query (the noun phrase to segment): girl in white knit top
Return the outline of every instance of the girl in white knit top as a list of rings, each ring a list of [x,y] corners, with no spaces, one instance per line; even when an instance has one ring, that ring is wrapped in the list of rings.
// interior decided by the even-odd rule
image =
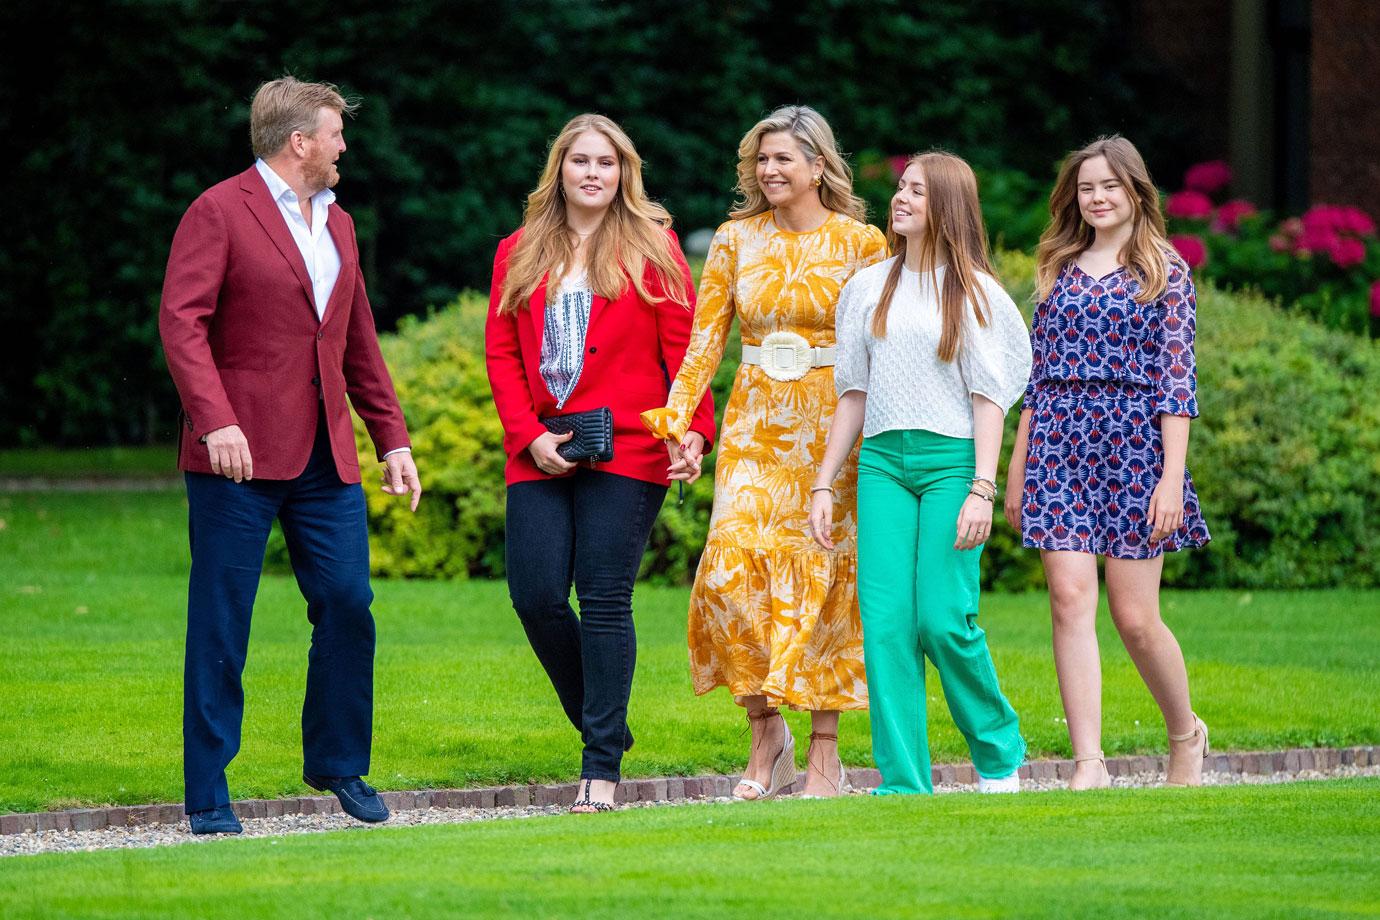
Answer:
[[[894,258],[858,272],[842,290],[837,316],[838,346],[835,380],[839,399],[820,472],[812,490],[811,527],[818,542],[831,546],[832,483],[861,432],[864,437],[858,463],[858,588],[875,760],[883,778],[877,794],[932,793],[926,726],[924,659],[929,656],[938,670],[953,719],[968,742],[982,791],[1015,791],[1026,748],[1016,714],[1001,692],[982,629],[977,626],[980,549],[990,534],[1003,415],[1023,393],[1032,362],[1025,321],[991,273],[974,174],[966,162],[950,154],[931,152],[910,159],[893,198],[888,235]]]

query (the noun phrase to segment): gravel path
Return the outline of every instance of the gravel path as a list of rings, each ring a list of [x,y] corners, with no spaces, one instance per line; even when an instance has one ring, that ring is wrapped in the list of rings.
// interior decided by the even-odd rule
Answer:
[[[365,825],[343,814],[288,815],[279,817],[243,820],[244,837],[265,837],[344,830],[364,834],[379,828],[433,824],[457,824],[497,820],[520,820],[566,813],[566,806],[523,806],[503,808],[436,808],[395,811],[389,821],[380,825]],[[192,836],[185,821],[174,825],[154,825],[87,831],[46,831],[0,836],[0,856],[178,845],[205,845],[224,838],[216,836]],[[1268,774],[1204,773],[1204,786],[1273,784],[1362,777],[1380,777],[1380,766],[1346,766],[1323,770],[1309,770]],[[1113,788],[1146,788],[1163,786],[1163,773],[1149,772],[1112,777]],[[621,808],[680,807],[699,805],[743,805],[730,798],[630,803]],[[1065,788],[1065,781],[1055,779],[1024,780],[1023,792],[1040,792]],[[940,794],[974,794],[977,787],[967,784],[939,784],[935,791]],[[866,790],[855,790],[854,794],[865,795]]]

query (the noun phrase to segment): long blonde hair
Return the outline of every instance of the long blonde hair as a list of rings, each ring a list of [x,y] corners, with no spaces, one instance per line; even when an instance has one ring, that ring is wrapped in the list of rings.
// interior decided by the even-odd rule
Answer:
[[[829,124],[816,110],[807,106],[790,105],[778,108],[751,128],[744,136],[739,145],[738,180],[736,188],[739,197],[728,215],[734,219],[743,219],[772,209],[756,178],[757,158],[763,137],[768,133],[787,132],[793,137],[809,161],[822,156],[824,165],[819,192],[821,203],[831,211],[844,214],[861,222],[866,221],[866,203],[852,191],[852,170],[840,152]]]
[[[988,243],[979,201],[976,176],[967,161],[944,151],[932,151],[910,157],[905,167],[918,166],[924,178],[927,215],[925,230],[918,242],[894,232],[889,216],[887,239],[895,259],[890,267],[871,325],[872,336],[880,339],[885,337],[888,311],[901,278],[908,246],[919,246],[921,265],[932,266],[938,251],[946,253],[947,264],[940,293],[941,333],[937,356],[946,363],[954,360],[961,344],[966,304],[970,304],[978,325],[987,326],[991,305],[977,275],[981,272],[996,278],[990,262]],[[933,274],[920,280],[922,284],[932,281]]]
[[[1079,170],[1086,161],[1103,156],[1113,174],[1128,192],[1132,210],[1132,235],[1117,258],[1140,287],[1134,300],[1144,303],[1158,299],[1168,287],[1168,262],[1182,262],[1168,241],[1158,192],[1142,157],[1130,141],[1116,134],[1100,138],[1082,149],[1070,153],[1064,160],[1049,199],[1050,222],[1040,238],[1036,255],[1037,300],[1042,301],[1049,297],[1062,270],[1093,244],[1096,232],[1083,219],[1079,208],[1077,187]]]
[[[499,308],[501,314],[514,314],[525,305],[551,271],[574,264],[575,250],[566,221],[566,203],[560,187],[564,158],[578,137],[588,131],[597,131],[608,139],[617,153],[620,168],[618,191],[600,224],[587,241],[586,273],[593,292],[610,300],[622,295],[630,282],[641,299],[648,303],[668,299],[688,308],[689,301],[680,266],[674,255],[668,233],[672,217],[662,205],[647,198],[642,178],[642,161],[630,139],[617,124],[605,116],[585,113],[570,120],[552,143],[538,185],[528,196],[521,238],[512,251]],[[644,274],[649,261],[661,296],[649,292]],[[547,284],[547,303],[555,301],[556,285]]]

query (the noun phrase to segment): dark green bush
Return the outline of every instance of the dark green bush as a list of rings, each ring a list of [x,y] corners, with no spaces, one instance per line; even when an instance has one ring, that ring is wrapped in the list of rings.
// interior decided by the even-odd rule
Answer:
[[[431,0],[386,4],[348,2],[332,5],[326,26],[320,4],[214,2],[210,0],[49,1],[0,4],[0,129],[11,141],[0,177],[0,322],[11,333],[0,342],[0,445],[24,442],[82,444],[173,439],[177,402],[157,349],[156,308],[169,243],[180,214],[202,189],[250,165],[246,109],[255,85],[288,69],[305,79],[336,81],[364,102],[349,126],[339,201],[355,216],[365,273],[381,327],[487,284],[494,244],[517,223],[550,137],[578,111],[600,110],[623,123],[645,157],[648,187],[687,229],[716,226],[731,201],[736,143],[744,131],[770,108],[787,102],[809,102],[829,117],[845,150],[901,151],[941,144],[982,166],[1045,176],[1066,147],[1135,119],[1136,138],[1159,168],[1172,170],[1203,153],[1184,135],[1173,71],[1144,54],[1123,52],[1134,16],[1113,0],[1006,0],[918,5],[900,0],[746,0],[708,5],[669,0]]]

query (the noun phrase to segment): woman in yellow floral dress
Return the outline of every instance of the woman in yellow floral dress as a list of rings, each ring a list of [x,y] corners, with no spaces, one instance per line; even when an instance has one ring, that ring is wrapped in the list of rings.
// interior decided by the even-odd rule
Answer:
[[[735,795],[744,799],[769,798],[795,778],[794,741],[778,710],[781,705],[813,713],[805,793],[823,796],[840,794],[845,783],[837,749],[838,713],[868,707],[856,589],[855,525],[856,450],[840,478],[835,509],[835,550],[826,551],[813,541],[809,525],[810,485],[821,461],[836,401],[833,380],[836,299],[842,286],[856,270],[886,257],[883,233],[865,223],[865,204],[851,190],[851,174],[824,119],[809,107],[789,106],[776,110],[747,133],[739,146],[738,187],[741,200],[715,235],[702,276],[691,341],[665,406],[642,414],[648,429],[681,451],[671,476],[692,481],[698,475],[701,441],[687,427],[720,362],[736,315],[745,351],[721,425],[711,526],[691,595],[688,635],[693,686],[698,695],[726,685],[746,710],[753,736],[749,762]]]

